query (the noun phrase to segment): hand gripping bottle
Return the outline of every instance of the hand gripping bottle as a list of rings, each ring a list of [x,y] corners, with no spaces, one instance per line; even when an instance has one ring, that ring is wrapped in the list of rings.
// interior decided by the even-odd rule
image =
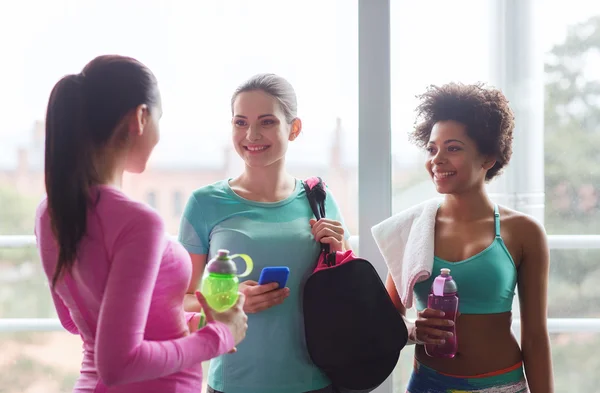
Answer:
[[[206,272],[203,278],[201,286],[201,291],[210,307],[217,312],[223,312],[235,305],[238,299],[238,290],[239,282],[238,277],[244,277],[250,274],[253,268],[253,264],[252,260],[248,255],[242,254],[229,255],[229,250],[218,250],[217,256],[208,262]],[[241,274],[237,275],[237,267],[233,260],[237,257],[242,258],[246,264],[246,270]],[[203,327],[206,323],[204,311],[202,309],[199,328]]]
[[[452,320],[456,325],[456,319],[458,312],[459,299],[457,295],[457,285],[450,274],[450,269],[442,268],[440,275],[436,277],[432,285],[431,292],[428,298],[428,308],[442,311],[446,314],[441,318]],[[425,349],[427,354],[432,357],[436,357],[453,358],[457,351],[457,341],[455,325],[451,326],[439,327],[440,330],[448,331],[453,333],[453,337],[444,337],[445,343],[440,345],[432,344],[425,344]]]

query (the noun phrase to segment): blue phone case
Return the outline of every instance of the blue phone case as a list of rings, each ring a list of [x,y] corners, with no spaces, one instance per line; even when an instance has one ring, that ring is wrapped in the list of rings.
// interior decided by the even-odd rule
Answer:
[[[276,266],[274,267],[266,267],[262,269],[261,274],[259,280],[259,285],[270,284],[268,283],[277,282],[279,286],[278,289],[284,288],[287,282],[288,277],[290,272],[288,267],[282,266]]]

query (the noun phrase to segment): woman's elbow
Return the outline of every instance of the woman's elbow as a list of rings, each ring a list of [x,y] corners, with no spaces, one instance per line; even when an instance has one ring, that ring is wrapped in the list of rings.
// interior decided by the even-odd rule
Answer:
[[[98,375],[103,384],[107,387],[111,387],[123,384],[127,382],[122,368],[112,366],[104,367],[98,366],[97,369]]]
[[[113,359],[96,355],[96,366],[98,375],[103,384],[109,387],[120,385],[131,382],[128,377],[127,367],[123,362]]]

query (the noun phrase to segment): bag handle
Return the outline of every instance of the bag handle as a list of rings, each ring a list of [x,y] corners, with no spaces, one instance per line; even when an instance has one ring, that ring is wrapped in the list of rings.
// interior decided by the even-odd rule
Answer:
[[[325,212],[325,202],[327,194],[323,180],[319,177],[311,177],[302,182],[311,208],[316,219],[319,220],[326,217]],[[329,244],[320,243],[322,252],[329,254],[330,250]]]

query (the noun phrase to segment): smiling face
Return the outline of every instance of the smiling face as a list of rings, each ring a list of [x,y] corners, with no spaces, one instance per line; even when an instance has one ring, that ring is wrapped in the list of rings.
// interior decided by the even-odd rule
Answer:
[[[428,154],[425,165],[435,185],[437,191],[442,194],[459,194],[478,187],[483,187],[487,171],[496,163],[493,158],[482,155],[473,139],[467,135],[465,125],[455,121],[449,120],[437,122],[432,129],[426,150]]]
[[[261,90],[241,92],[235,99],[233,106],[233,112],[232,125],[233,129],[232,138],[236,151],[249,167],[266,167],[278,163],[283,163],[289,141],[295,140],[301,129],[301,123],[299,119],[294,119],[290,125],[287,121],[280,105],[277,99]]]

